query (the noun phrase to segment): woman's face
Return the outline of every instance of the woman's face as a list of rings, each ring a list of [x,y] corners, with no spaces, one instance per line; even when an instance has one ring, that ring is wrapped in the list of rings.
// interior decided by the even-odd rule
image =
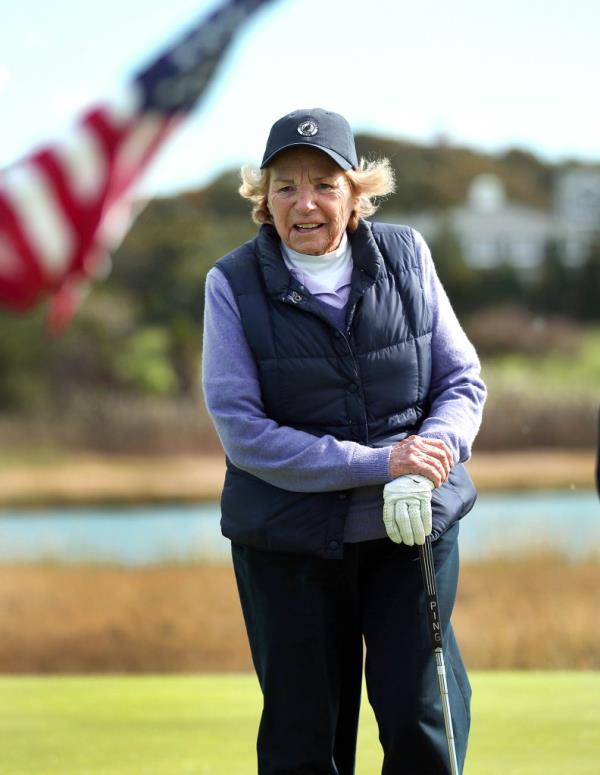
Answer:
[[[349,182],[341,168],[325,154],[315,149],[299,147],[286,150],[279,154],[269,166],[270,175],[267,202],[276,229],[280,237],[287,246],[301,253],[312,255],[321,255],[335,250],[339,245],[355,204],[355,199]]]

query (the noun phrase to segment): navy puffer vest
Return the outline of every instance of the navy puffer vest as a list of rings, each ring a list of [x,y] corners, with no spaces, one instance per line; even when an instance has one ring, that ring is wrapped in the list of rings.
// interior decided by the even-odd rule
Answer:
[[[363,444],[380,445],[413,428],[422,417],[430,382],[431,315],[414,266],[414,247],[411,229],[362,222],[351,238],[354,266],[345,330],[341,333],[332,325],[320,304],[290,276],[280,253],[280,240],[272,226],[261,227],[258,237],[215,265],[225,273],[235,294],[246,337],[258,368],[265,413],[276,422],[320,436],[330,433],[339,439],[354,440]]]
[[[334,328],[321,304],[289,274],[281,255],[279,238],[272,226],[262,226],[257,237],[218,261],[216,266],[224,273],[236,297],[244,332],[256,362],[266,415],[277,422],[319,436],[330,434],[341,440],[353,440],[369,446],[386,446],[416,431],[426,412],[431,372],[431,313],[416,269],[413,233],[409,228],[363,221],[350,237],[354,266],[344,332]],[[283,490],[241,470],[228,461],[222,500],[222,533],[233,541],[266,550],[302,552],[332,558],[342,557],[344,521],[348,506],[348,492],[299,493]]]

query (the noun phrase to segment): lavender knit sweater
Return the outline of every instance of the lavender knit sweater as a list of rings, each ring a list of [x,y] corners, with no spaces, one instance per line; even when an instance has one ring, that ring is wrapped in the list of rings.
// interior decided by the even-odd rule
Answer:
[[[321,491],[354,489],[345,528],[344,540],[352,542],[385,537],[382,519],[382,485],[390,481],[389,462],[391,447],[373,449],[351,441],[339,441],[331,436],[318,437],[286,426],[280,426],[265,415],[256,366],[244,334],[235,298],[225,277],[217,268],[207,274],[203,356],[203,382],[206,404],[227,455],[236,466],[278,487],[293,491]],[[418,434],[443,440],[452,452],[455,462],[463,462],[470,456],[471,446],[479,427],[486,394],[476,353],[461,327],[436,273],[429,249],[421,235],[415,232],[415,242],[421,282],[433,313],[432,344],[431,409]],[[340,310],[330,307],[334,321]],[[303,279],[310,292],[310,278]]]

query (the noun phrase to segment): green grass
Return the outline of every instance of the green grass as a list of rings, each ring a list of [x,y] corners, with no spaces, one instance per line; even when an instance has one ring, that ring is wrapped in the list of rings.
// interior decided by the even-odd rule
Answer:
[[[542,355],[536,355],[517,352],[484,360],[483,373],[486,380],[495,390],[502,389],[526,395],[537,395],[590,396],[597,399],[597,386],[600,380],[600,328],[590,328],[581,334],[578,350],[575,354],[569,353],[552,352]]]
[[[254,740],[261,702],[253,675],[196,675],[192,676],[38,677],[0,677],[0,769],[3,775],[186,775],[247,775],[255,771]],[[466,775],[597,775],[600,769],[600,673],[480,672],[471,676],[474,690],[473,725]],[[361,723],[357,775],[377,775],[381,758],[371,711],[365,706]]]

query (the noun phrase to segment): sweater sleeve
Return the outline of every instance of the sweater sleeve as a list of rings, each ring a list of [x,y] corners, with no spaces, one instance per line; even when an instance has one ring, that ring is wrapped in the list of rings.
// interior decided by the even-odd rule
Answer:
[[[470,457],[472,444],[479,429],[487,391],[480,375],[480,364],[475,350],[458,321],[447,295],[439,279],[428,247],[422,236],[414,231],[415,247],[425,293],[431,305],[433,319],[432,338],[432,369],[430,395],[430,410],[419,431],[419,435],[443,440],[451,451],[455,462],[463,462]]]
[[[382,484],[389,481],[389,460],[391,447],[374,449],[349,441],[340,441],[329,435],[320,437],[279,424],[267,417],[262,401],[257,369],[244,333],[236,301],[227,279],[217,267],[207,274],[205,308],[203,350],[203,386],[206,405],[227,455],[234,465],[282,489],[300,492],[342,490],[363,486]]]

